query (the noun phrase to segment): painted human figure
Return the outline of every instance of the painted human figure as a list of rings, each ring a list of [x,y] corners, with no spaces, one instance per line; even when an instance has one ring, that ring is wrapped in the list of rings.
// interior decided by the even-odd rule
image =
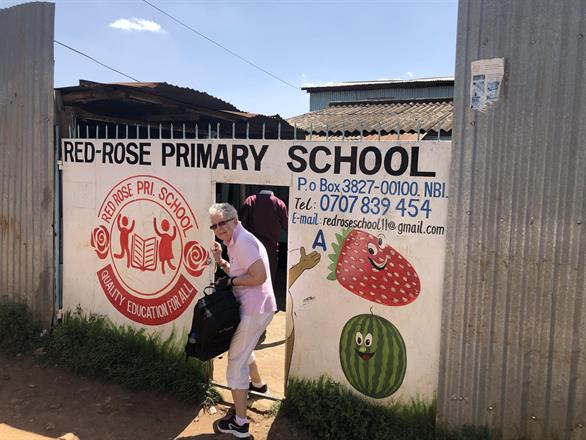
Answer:
[[[176,233],[177,231],[175,226],[173,226],[173,231],[172,235],[168,232],[170,227],[169,223],[167,219],[162,220],[161,225],[163,232],[160,232],[157,227],[156,218],[153,218],[153,223],[155,232],[160,238],[158,252],[159,256],[159,260],[162,265],[162,273],[165,274],[165,263],[167,263],[170,269],[174,270],[177,268],[171,263],[174,257],[173,252],[173,241],[176,237]]]
[[[305,247],[300,247],[300,258],[298,263],[289,268],[289,282],[288,287],[290,288],[301,275],[304,272],[313,268],[319,263],[321,256],[317,251],[313,251],[306,255]],[[294,309],[293,298],[289,289],[290,306],[288,308],[290,316],[287,323],[286,338],[285,377],[285,388],[287,388],[289,374],[294,347],[295,338],[294,319]]]
[[[122,216],[120,213],[117,218],[117,224],[120,234],[120,253],[114,255],[113,257],[118,259],[123,258],[126,254],[127,267],[130,267],[130,261],[129,240],[130,233],[134,230],[135,225],[135,221],[133,220],[131,225],[128,227],[129,221],[127,216]]]

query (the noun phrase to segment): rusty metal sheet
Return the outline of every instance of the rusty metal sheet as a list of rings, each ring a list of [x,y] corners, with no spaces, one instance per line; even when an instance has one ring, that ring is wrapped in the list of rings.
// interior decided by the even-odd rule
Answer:
[[[28,303],[35,314],[48,325],[53,317],[54,296],[53,225],[54,191],[53,84],[53,41],[54,3],[30,3],[0,10],[0,116],[0,295]]]
[[[450,178],[450,213],[444,298],[438,403],[438,422],[454,426],[463,424],[486,425],[508,438],[586,440],[586,313],[585,302],[586,240],[586,149],[583,144],[586,134],[585,40],[586,4],[583,0],[555,1],[551,0],[461,1],[459,8],[452,170]],[[505,58],[505,76],[500,98],[485,114],[470,109],[470,68],[472,60]]]

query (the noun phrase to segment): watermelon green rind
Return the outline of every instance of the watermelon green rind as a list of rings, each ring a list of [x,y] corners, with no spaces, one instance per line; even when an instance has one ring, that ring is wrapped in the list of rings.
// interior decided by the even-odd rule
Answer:
[[[376,392],[376,389],[380,386],[383,381],[376,382],[374,377],[375,373],[378,377],[386,377],[381,375],[380,374],[382,369],[385,362],[383,362],[383,357],[380,356],[381,353],[377,352],[371,361],[373,361],[377,368],[370,368],[368,378],[368,389]],[[378,320],[371,321],[371,326],[367,332],[370,332],[374,335],[378,334],[382,334],[384,330],[382,326]]]
[[[327,279],[332,281],[336,280],[336,269],[341,249],[346,238],[352,229],[343,229],[341,234],[335,234],[336,242],[333,242],[332,245],[334,252],[328,255],[328,257],[334,264],[333,270],[328,267],[332,271],[327,277]]]
[[[339,351],[340,359],[350,359],[349,352],[351,345],[348,340],[350,332],[347,331],[343,331],[340,338],[339,345]],[[352,370],[347,372],[349,373],[345,373],[347,376],[352,374],[356,369],[350,369]],[[356,380],[353,377],[347,380]],[[344,330],[347,328],[344,326]]]
[[[378,385],[371,388],[373,390],[372,397],[377,398],[383,398],[396,392],[402,383],[403,382],[406,369],[405,345],[403,339],[399,337],[400,338],[392,338],[391,345],[386,349],[389,360],[388,362],[381,362],[378,364],[380,377],[387,377],[390,375],[394,375],[394,386],[388,387],[386,383],[381,380]],[[380,330],[384,332],[382,322],[377,320],[377,325],[380,326]]]
[[[360,368],[360,360],[354,352],[351,357],[354,361],[355,370],[358,378],[358,383],[363,387],[365,386],[366,376],[366,371]],[[368,333],[368,329],[366,328],[366,324],[364,319],[362,319],[356,323],[360,325],[355,327],[356,330],[361,329],[364,337]]]
[[[373,359],[377,368],[371,368],[369,371],[368,389],[375,391],[385,382],[383,381],[377,381],[376,378],[384,377],[380,373],[386,363],[383,360],[387,358],[386,353],[387,348],[385,346],[385,356],[379,356],[383,353],[377,352]],[[375,320],[371,322],[372,334],[383,334],[384,329],[382,325],[379,320]],[[373,395],[377,395],[376,393]]]
[[[381,377],[387,377],[392,374],[392,368],[399,368],[396,361],[397,357],[401,357],[400,353],[397,353],[396,349],[395,340],[392,340],[390,349],[389,362],[381,362],[380,369],[380,373]],[[373,390],[373,394],[378,396],[384,394],[385,388],[385,384],[382,380]],[[382,330],[382,323],[381,328]]]
[[[344,328],[340,341],[340,359],[348,359],[350,364],[348,368],[344,368],[344,365],[342,361],[342,368],[348,380],[351,384],[355,383],[359,383],[358,370],[359,372],[358,363],[359,358],[355,356],[354,349],[355,346],[354,339],[356,328],[361,324],[354,325],[352,329],[348,328],[350,321],[349,321]],[[352,319],[358,319],[356,317]]]
[[[346,334],[344,342],[345,352],[345,357],[341,357],[342,369],[350,383],[361,392],[365,389],[364,382],[364,369],[360,368],[360,359],[355,352],[355,335],[358,330],[363,331],[365,330],[364,324],[365,322],[364,317],[367,315],[361,315],[351,319],[344,328],[343,335]],[[345,359],[348,364],[345,369],[343,359]]]
[[[381,399],[389,396],[398,390],[404,379],[407,364],[405,344],[397,328],[391,323],[385,319],[376,315],[363,314],[353,317],[347,322],[342,331],[339,349],[341,366],[347,380],[356,390],[365,395],[377,399]],[[363,361],[356,353],[355,335],[358,330],[365,336],[371,332],[373,339],[373,348],[376,354],[367,361]]]
[[[406,348],[405,344],[403,339],[395,328],[399,337],[394,339],[393,340],[395,350],[394,351],[395,355],[394,358],[396,367],[395,368],[395,386],[385,391],[391,394],[395,393],[400,387],[403,382],[406,372],[407,365]],[[392,363],[391,366],[392,369]]]

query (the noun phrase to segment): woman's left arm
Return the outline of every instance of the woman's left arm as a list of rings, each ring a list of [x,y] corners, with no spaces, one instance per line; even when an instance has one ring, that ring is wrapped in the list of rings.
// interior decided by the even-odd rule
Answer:
[[[237,277],[232,277],[232,286],[255,286],[263,284],[266,281],[267,277],[265,266],[262,259],[258,259],[250,266],[245,274]]]

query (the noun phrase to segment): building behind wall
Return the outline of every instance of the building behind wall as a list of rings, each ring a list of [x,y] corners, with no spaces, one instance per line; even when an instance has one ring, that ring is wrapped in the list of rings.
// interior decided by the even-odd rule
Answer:
[[[293,127],[278,115],[268,116],[242,111],[231,104],[204,92],[165,83],[152,82],[118,83],[105,84],[81,79],[78,86],[56,88],[56,117],[63,137],[138,138],[221,138],[258,139],[263,137],[275,139],[279,137],[290,139],[294,137]]]
[[[352,82],[304,88],[310,95],[310,112],[288,119],[291,124],[305,130],[307,137],[316,140],[366,139],[397,140],[451,140],[452,123],[454,79],[450,77],[404,80],[393,80]]]

